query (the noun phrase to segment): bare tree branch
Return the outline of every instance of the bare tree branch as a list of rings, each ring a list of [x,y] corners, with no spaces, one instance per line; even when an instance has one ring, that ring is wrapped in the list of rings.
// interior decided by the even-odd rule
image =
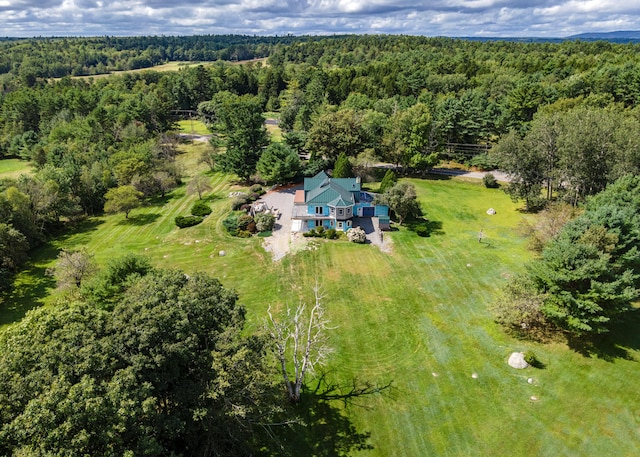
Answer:
[[[283,378],[290,400],[294,402],[299,401],[302,388],[306,376],[314,373],[315,367],[324,363],[332,350],[327,344],[327,330],[331,329],[322,303],[324,298],[321,288],[316,280],[314,288],[314,305],[309,311],[305,304],[301,302],[293,311],[289,306],[282,321],[278,321],[274,316],[270,306],[267,312],[269,321],[268,326],[276,357],[279,362]],[[293,373],[288,372],[290,366]]]

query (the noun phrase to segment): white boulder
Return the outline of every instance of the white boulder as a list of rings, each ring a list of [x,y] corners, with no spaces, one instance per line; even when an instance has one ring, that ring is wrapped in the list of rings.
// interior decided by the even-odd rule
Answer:
[[[508,361],[509,366],[510,366],[517,369],[523,369],[528,367],[530,365],[525,361],[524,357],[524,353],[520,352],[513,352],[509,358]]]

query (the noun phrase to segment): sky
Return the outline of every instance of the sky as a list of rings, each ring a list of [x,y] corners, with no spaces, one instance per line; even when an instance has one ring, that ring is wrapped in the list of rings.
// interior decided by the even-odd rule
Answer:
[[[398,34],[463,37],[564,37],[586,32],[604,32],[624,30],[640,30],[640,1],[635,0],[312,0],[19,0],[0,0],[0,36],[22,37],[43,36],[104,36],[228,34],[275,35],[291,34],[295,35],[362,34]]]

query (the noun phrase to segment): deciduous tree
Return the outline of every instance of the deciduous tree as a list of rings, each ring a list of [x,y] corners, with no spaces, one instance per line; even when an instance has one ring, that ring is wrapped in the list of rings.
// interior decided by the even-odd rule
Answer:
[[[97,272],[97,266],[93,256],[84,249],[73,251],[62,249],[58,255],[57,261],[55,265],[48,273],[55,277],[58,287],[62,289],[80,288],[85,280],[89,278]]]
[[[210,182],[210,178],[203,175],[196,175],[192,177],[187,185],[187,194],[190,195],[197,194],[200,200],[201,200],[204,192],[211,191],[212,189]]]
[[[387,190],[382,194],[377,196],[377,201],[388,206],[397,218],[400,225],[409,218],[422,216],[422,212],[415,189],[414,185],[404,182],[400,182]]]
[[[104,212],[111,213],[125,212],[125,218],[127,218],[131,210],[139,207],[141,203],[140,199],[143,197],[143,193],[138,191],[132,185],[126,185],[110,189],[105,195],[105,199]]]

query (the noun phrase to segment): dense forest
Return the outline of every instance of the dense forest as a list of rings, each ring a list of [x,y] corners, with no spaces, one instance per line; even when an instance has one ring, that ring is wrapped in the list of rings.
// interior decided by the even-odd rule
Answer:
[[[633,201],[638,182],[621,181],[598,201],[589,199],[626,175],[640,172],[640,45],[577,41],[552,42],[481,41],[403,36],[274,37],[200,36],[194,37],[78,38],[48,38],[0,41],[0,158],[21,158],[34,164],[35,173],[0,182],[0,285],[10,290],[12,276],[27,260],[30,250],[78,220],[103,212],[115,188],[141,199],[162,195],[181,183],[181,171],[175,164],[177,137],[172,133],[175,121],[186,115],[202,117],[213,133],[209,157],[203,157],[213,168],[237,175],[244,182],[280,182],[331,167],[338,157],[346,157],[365,181],[371,163],[382,161],[396,165],[399,173],[422,173],[444,160],[485,169],[502,168],[512,179],[505,189],[514,199],[525,201],[525,211],[539,211],[553,201],[576,207],[590,200],[587,210],[543,255],[532,274],[511,284],[511,298],[526,286],[540,297],[555,289],[574,287],[544,273],[563,263],[569,245],[584,251],[570,253],[577,264],[583,255],[594,261],[584,267],[599,271],[600,284],[581,276],[581,295],[545,305],[553,325],[580,333],[604,332],[608,322],[637,297],[637,229],[610,235],[627,222],[613,218],[598,202],[610,202],[617,194]],[[106,321],[128,318],[124,308],[114,315],[85,310],[84,304],[62,316],[67,321],[102,328],[104,338],[95,344],[109,346],[131,330],[122,323]],[[233,315],[231,349],[247,357],[262,350],[238,337],[244,319],[232,298],[225,302]],[[265,111],[278,118],[285,138],[281,149],[271,150],[263,125]],[[584,308],[582,302],[592,304],[595,288],[614,304],[612,313],[592,319],[598,310]],[[128,367],[123,361],[114,361],[113,370],[99,388],[108,391]],[[154,65],[171,61],[202,61],[174,72],[153,72]],[[71,77],[142,68],[146,71],[93,79]],[[173,437],[165,443],[151,443],[166,451],[180,448],[182,437]],[[195,437],[218,418],[190,426],[187,431]],[[637,202],[617,209],[626,215],[637,213]],[[145,445],[132,440],[121,446],[124,453]],[[229,61],[247,60],[267,56],[268,61],[232,65]],[[147,281],[164,282],[170,273],[156,272]],[[522,320],[501,313],[507,325],[517,326]],[[29,338],[29,330],[21,327],[11,338]],[[35,326],[45,325],[40,314],[29,317]],[[229,450],[242,440],[233,434]],[[136,302],[135,287],[126,300]],[[116,429],[125,419],[113,417]],[[211,289],[219,285],[203,279]]]

